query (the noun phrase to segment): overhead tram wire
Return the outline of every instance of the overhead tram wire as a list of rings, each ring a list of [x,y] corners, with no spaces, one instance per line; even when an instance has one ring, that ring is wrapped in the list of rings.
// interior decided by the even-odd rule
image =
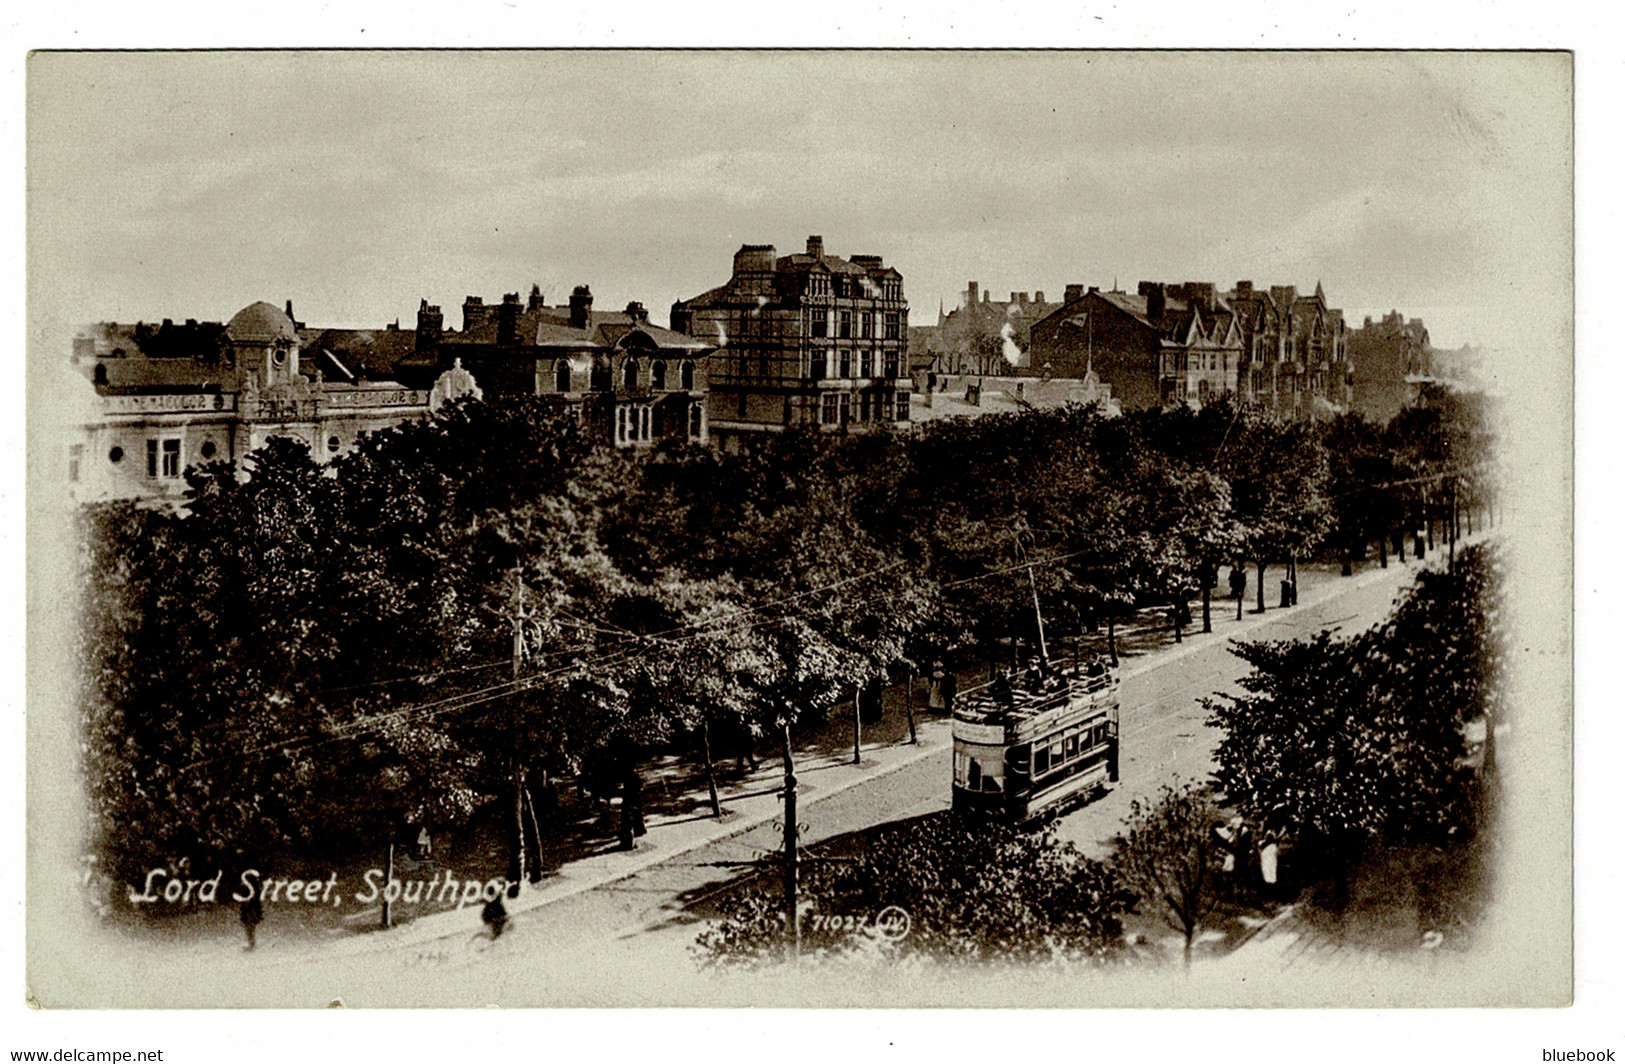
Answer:
[[[305,753],[334,743],[351,739],[392,721],[418,721],[463,711],[546,683],[553,679],[580,670],[616,665],[633,656],[636,646],[615,648],[598,657],[576,662],[554,670],[533,674],[422,704],[401,707],[382,714],[357,718],[336,726],[331,734],[322,737],[292,736],[247,750],[200,759],[182,767],[182,772],[228,760],[257,759],[276,752]],[[811,595],[866,579],[907,563],[898,562],[867,573],[739,611],[745,617]],[[779,625],[812,614],[797,612],[744,624],[728,623],[721,630],[747,631]],[[962,586],[1027,568],[1026,563],[999,568],[939,585],[943,589]],[[1044,567],[1054,565],[1087,552],[1077,551],[1033,561],[1033,566]],[[631,642],[655,641],[678,645],[685,640],[666,638],[663,633],[629,637]],[[686,625],[664,630],[671,633],[694,629],[697,635],[717,624],[710,622],[702,625]],[[889,589],[858,601],[866,603],[892,598],[897,591]]]

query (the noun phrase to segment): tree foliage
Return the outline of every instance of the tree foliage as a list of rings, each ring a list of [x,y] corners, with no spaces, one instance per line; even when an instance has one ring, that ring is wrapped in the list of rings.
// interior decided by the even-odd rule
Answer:
[[[943,814],[887,826],[875,831],[862,851],[850,859],[821,861],[816,858],[803,865],[798,891],[804,903],[800,921],[803,956],[828,957],[866,949],[894,958],[916,956],[949,963],[1031,962],[1063,959],[1102,962],[1118,956],[1123,948],[1122,919],[1136,900],[1106,865],[1083,856],[1069,843],[1057,842],[1052,831],[1026,832],[991,826],[966,826]],[[786,930],[779,892],[765,879],[752,881],[725,902],[723,919],[700,935],[698,947],[708,961],[719,964],[758,964],[783,958]],[[908,934],[888,938],[873,921],[893,905],[909,913]]]
[[[1240,682],[1245,694],[1207,700],[1211,721],[1224,732],[1216,753],[1218,786],[1263,835],[1299,842],[1342,859],[1366,839],[1385,838],[1439,842],[1475,830],[1475,774],[1466,762],[1464,727],[1477,718],[1499,719],[1498,682],[1502,652],[1495,638],[1499,567],[1491,550],[1477,545],[1461,551],[1452,572],[1424,570],[1385,624],[1347,639],[1326,632],[1304,640],[1237,645],[1233,650],[1253,668]]]
[[[458,401],[431,418],[369,435],[325,466],[295,440],[274,438],[242,463],[192,469],[183,513],[104,503],[84,511],[83,729],[98,843],[120,866],[290,848],[347,847],[409,824],[455,825],[508,788],[516,763],[574,767],[612,747],[691,746],[697,728],[748,740],[816,719],[859,687],[935,660],[990,655],[1012,637],[1036,644],[1035,595],[1053,631],[1187,599],[1227,559],[1283,560],[1375,530],[1357,519],[1419,468],[1454,477],[1462,498],[1488,490],[1466,475],[1488,443],[1479,409],[1442,397],[1381,433],[1362,423],[1285,422],[1225,403],[1110,419],[1093,405],[929,423],[907,435],[778,433],[727,454],[670,441],[642,453],[595,445],[576,422],[539,398]]]

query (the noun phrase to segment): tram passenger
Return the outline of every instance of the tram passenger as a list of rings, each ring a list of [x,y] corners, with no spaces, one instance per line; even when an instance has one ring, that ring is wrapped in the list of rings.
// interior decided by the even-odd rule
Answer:
[[[1041,661],[1037,658],[1030,658],[1023,679],[1025,687],[1031,690],[1042,690],[1045,677]]]

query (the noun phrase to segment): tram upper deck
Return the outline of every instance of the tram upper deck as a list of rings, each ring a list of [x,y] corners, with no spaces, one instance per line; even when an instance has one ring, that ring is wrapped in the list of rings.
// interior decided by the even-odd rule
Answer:
[[[1056,670],[1040,675],[1025,674],[1000,679],[962,694],[953,708],[953,737],[971,743],[1014,744],[1040,737],[1072,723],[1107,713],[1115,722],[1118,708],[1118,681],[1108,670],[1092,675],[1080,670]]]

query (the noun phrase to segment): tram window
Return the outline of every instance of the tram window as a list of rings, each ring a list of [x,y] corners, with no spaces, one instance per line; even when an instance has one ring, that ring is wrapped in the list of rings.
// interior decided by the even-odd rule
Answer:
[[[1063,742],[1058,739],[1049,746],[1050,757],[1052,764],[1058,764],[1064,760],[1063,749]]]
[[[1050,767],[1050,752],[1047,746],[1036,751],[1034,755],[1034,774],[1042,774],[1048,771]]]
[[[974,759],[970,759],[967,774],[967,788],[974,791],[982,789],[981,769],[979,763]]]
[[[1074,733],[1066,736],[1065,743],[1065,757],[1069,760],[1076,757],[1078,753],[1078,735]]]
[[[1002,791],[1002,780],[996,776],[988,775],[983,777],[983,790],[987,792],[992,792],[996,793]]]
[[[1097,745],[1104,743],[1109,739],[1109,725],[1103,723],[1095,727],[1094,743]]]

